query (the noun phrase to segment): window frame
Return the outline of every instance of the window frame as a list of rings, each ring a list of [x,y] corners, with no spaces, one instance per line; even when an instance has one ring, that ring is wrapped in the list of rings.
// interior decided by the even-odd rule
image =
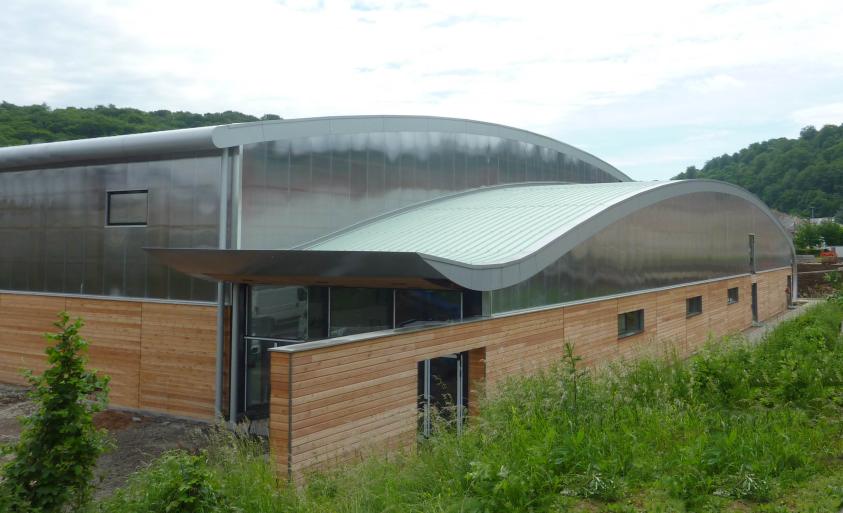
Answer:
[[[128,190],[110,190],[106,191],[105,227],[148,226],[149,220],[149,189],[132,189]],[[145,204],[145,219],[143,223],[133,222],[111,222],[112,202],[112,196],[116,196],[134,194],[140,194],[144,194]]]
[[[620,313],[617,315],[618,322],[618,339],[626,338],[640,334],[645,331],[645,312],[643,308]],[[637,319],[636,328],[630,329],[626,321],[627,316],[635,314]]]
[[[701,295],[686,298],[686,318],[694,317],[703,313],[703,296]],[[697,310],[691,308],[693,304],[697,303],[697,299],[699,304],[699,309]]]
[[[738,287],[727,288],[727,305],[737,304],[740,300],[740,288]],[[734,291],[734,300],[732,295],[732,291]]]

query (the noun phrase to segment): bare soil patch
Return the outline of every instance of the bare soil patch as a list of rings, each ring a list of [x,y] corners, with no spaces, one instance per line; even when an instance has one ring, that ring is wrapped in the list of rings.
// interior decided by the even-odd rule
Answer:
[[[123,485],[131,474],[145,467],[167,450],[181,449],[193,452],[202,448],[206,443],[206,433],[212,428],[207,423],[149,414],[116,410],[107,410],[96,415],[94,421],[97,426],[107,429],[115,447],[100,458],[96,473],[96,497],[101,498],[110,495],[116,489]],[[16,441],[20,434],[19,417],[31,414],[34,410],[34,404],[27,399],[25,387],[0,384],[0,444]]]

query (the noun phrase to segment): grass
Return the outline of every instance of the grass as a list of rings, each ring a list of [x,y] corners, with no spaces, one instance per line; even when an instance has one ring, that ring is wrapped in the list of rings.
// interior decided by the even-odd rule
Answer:
[[[122,513],[157,511],[332,512],[511,512],[533,511],[634,512],[785,512],[838,511],[843,505],[843,348],[839,330],[843,309],[839,301],[829,301],[778,327],[756,346],[738,337],[710,343],[702,352],[685,361],[670,357],[617,365],[597,372],[581,370],[572,352],[552,370],[527,378],[510,380],[483,406],[461,437],[441,425],[434,437],[409,453],[371,459],[336,471],[309,476],[306,485],[297,489],[276,481],[276,472],[259,443],[220,432],[209,450],[198,455],[172,453],[135,476],[125,489],[93,507],[94,511]]]

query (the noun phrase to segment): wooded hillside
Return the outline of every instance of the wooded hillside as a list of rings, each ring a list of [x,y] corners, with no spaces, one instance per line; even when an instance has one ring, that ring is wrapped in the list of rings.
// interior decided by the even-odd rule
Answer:
[[[818,130],[811,126],[803,128],[798,139],[779,138],[753,144],[731,155],[724,154],[709,161],[700,170],[693,166],[673,179],[702,178],[722,180],[739,185],[756,194],[770,207],[785,212],[806,217],[811,215],[811,207],[814,207],[814,217],[831,217],[843,208],[843,126],[828,125]]]
[[[3,101],[0,105],[0,146],[6,146],[88,138],[223,124],[275,119],[282,119],[277,115],[267,113],[260,118],[234,111],[200,114],[182,111],[173,112],[166,110],[147,112],[131,108],[119,108],[112,105],[89,108],[74,108],[52,109],[46,105],[19,106]]]

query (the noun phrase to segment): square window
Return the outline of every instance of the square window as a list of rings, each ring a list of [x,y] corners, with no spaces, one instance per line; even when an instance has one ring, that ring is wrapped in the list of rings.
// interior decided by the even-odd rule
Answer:
[[[739,290],[738,286],[733,288],[729,288],[727,292],[728,299],[726,304],[734,304],[739,302]]]
[[[702,296],[694,296],[696,297],[686,298],[686,317],[689,317],[701,314],[702,312]]]
[[[618,315],[618,338],[622,338],[637,334],[644,331],[644,312],[643,308],[638,310],[624,313]]]
[[[127,191],[112,191],[108,192],[107,211],[107,225],[112,226],[144,226],[147,224],[148,206],[148,190],[129,190]]]

